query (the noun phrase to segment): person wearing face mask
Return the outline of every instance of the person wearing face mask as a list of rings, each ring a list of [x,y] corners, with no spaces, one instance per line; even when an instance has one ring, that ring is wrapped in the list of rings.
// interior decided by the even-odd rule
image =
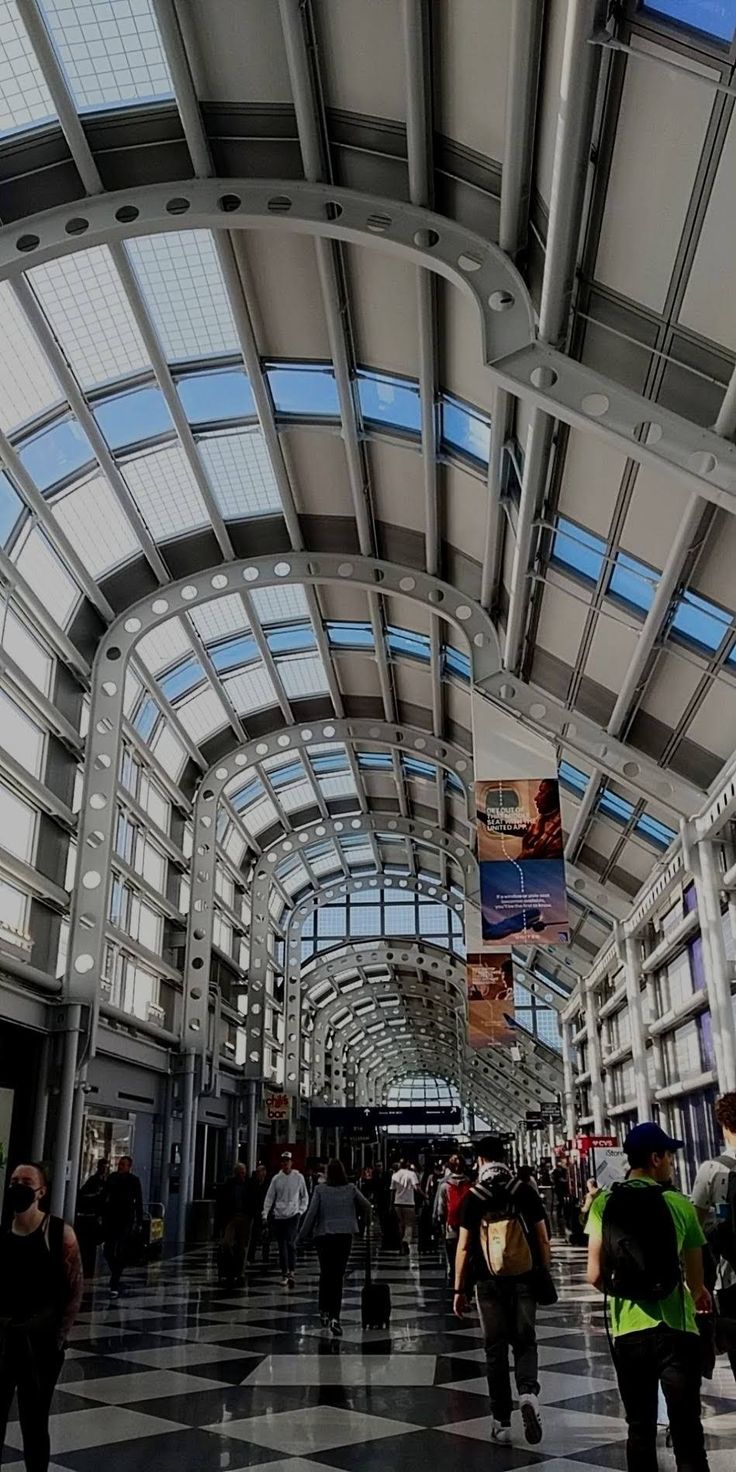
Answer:
[[[54,1389],[63,1362],[66,1341],[79,1309],[83,1288],[81,1256],[74,1229],[60,1218],[48,1216],[41,1206],[48,1185],[42,1167],[21,1164],[13,1171],[7,1195],[13,1215],[11,1226],[0,1235],[0,1453],[4,1444],[8,1417],[14,1394],[17,1398],[26,1472],[47,1472],[50,1457],[49,1412]]]

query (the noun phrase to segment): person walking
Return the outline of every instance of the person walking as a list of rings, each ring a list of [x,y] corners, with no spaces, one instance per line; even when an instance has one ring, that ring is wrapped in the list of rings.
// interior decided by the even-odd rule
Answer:
[[[684,1146],[654,1123],[642,1123],[632,1128],[623,1145],[630,1167],[627,1180],[595,1195],[588,1214],[588,1283],[607,1292],[614,1366],[628,1426],[627,1459],[628,1472],[657,1472],[658,1386],[662,1387],[667,1407],[672,1445],[678,1472],[708,1472],[700,1403],[701,1373],[701,1344],[695,1313],[709,1314],[713,1303],[704,1282],[703,1249],[705,1238],[692,1203],[672,1187],[674,1153]]]
[[[222,1248],[221,1269],[223,1277],[242,1285],[247,1251],[249,1247],[254,1216],[255,1192],[248,1178],[246,1165],[238,1160],[231,1175],[218,1190],[218,1226],[222,1233]]]
[[[283,1287],[295,1286],[295,1245],[301,1217],[308,1207],[309,1203],[307,1188],[303,1175],[293,1168],[292,1152],[284,1152],[281,1157],[281,1169],[273,1178],[266,1192],[262,1214],[264,1224],[272,1218],[273,1232],[278,1248]]]
[[[478,1144],[478,1178],[463,1201],[455,1260],[455,1292],[452,1310],[459,1319],[464,1317],[473,1284],[484,1342],[492,1417],[492,1440],[503,1445],[511,1442],[512,1395],[509,1368],[509,1348],[513,1351],[515,1377],[526,1441],[537,1445],[542,1436],[539,1396],[535,1274],[550,1266],[550,1246],[543,1204],[536,1190],[516,1180],[506,1162],[503,1142],[490,1135]]]
[[[435,1203],[435,1220],[443,1237],[448,1267],[448,1279],[450,1286],[454,1284],[455,1260],[463,1203],[471,1185],[470,1179],[464,1164],[459,1155],[455,1154],[448,1159],[446,1172],[438,1188]]]
[[[47,1183],[43,1169],[36,1165],[20,1165],[13,1171],[7,1195],[13,1222],[0,1236],[0,1456],[4,1447],[8,1416],[16,1393],[26,1472],[48,1472],[50,1457],[49,1414],[53,1393],[64,1359],[66,1341],[78,1313],[83,1291],[83,1272],[78,1242],[73,1228],[60,1218],[48,1216],[40,1205],[46,1195]]]
[[[724,1137],[724,1149],[719,1156],[703,1163],[698,1170],[692,1192],[692,1199],[707,1240],[706,1259],[710,1259],[711,1275],[715,1290],[718,1315],[717,1334],[719,1342],[727,1352],[732,1371],[736,1378],[736,1091],[721,1096],[715,1103],[715,1116]]]
[[[359,1230],[361,1214],[367,1219],[371,1208],[368,1200],[356,1186],[348,1181],[345,1169],[340,1161],[333,1159],[328,1162],[325,1182],[316,1186],[297,1238],[298,1246],[314,1239],[320,1268],[318,1301],[322,1327],[330,1330],[334,1337],[342,1337],[341,1312],[344,1279],[354,1237]]]
[[[116,1172],[111,1175],[107,1183],[103,1209],[103,1251],[110,1270],[110,1298],[115,1301],[119,1296],[123,1270],[132,1260],[136,1236],[141,1230],[143,1222],[143,1206],[140,1179],[132,1172],[133,1158],[125,1154],[118,1160]]]
[[[100,1239],[103,1209],[109,1173],[109,1162],[105,1157],[97,1161],[95,1170],[80,1187],[77,1198],[77,1205],[75,1225],[85,1277],[91,1277],[95,1269],[98,1243]]]
[[[415,1168],[408,1160],[402,1159],[391,1179],[391,1200],[397,1216],[399,1229],[400,1250],[406,1253],[410,1252],[410,1244],[415,1240],[416,1232],[418,1198],[423,1195]]]

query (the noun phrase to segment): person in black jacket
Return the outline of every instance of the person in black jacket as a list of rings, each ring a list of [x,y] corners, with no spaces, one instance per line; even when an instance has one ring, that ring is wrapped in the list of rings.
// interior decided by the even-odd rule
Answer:
[[[255,1263],[259,1245],[261,1246],[262,1262],[265,1267],[268,1263],[270,1251],[270,1233],[262,1222],[263,1208],[269,1184],[268,1172],[265,1164],[259,1162],[251,1176],[249,1183],[252,1194],[252,1225],[247,1260],[249,1264]]]
[[[231,1277],[241,1281],[252,1230],[255,1195],[253,1185],[248,1178],[246,1164],[237,1161],[231,1176],[218,1189],[218,1225],[222,1235],[223,1244],[231,1269]]]
[[[76,1228],[85,1276],[90,1278],[94,1272],[109,1173],[109,1161],[105,1158],[100,1158],[97,1163],[95,1170],[81,1186],[77,1196]]]
[[[116,1172],[109,1178],[103,1205],[103,1229],[104,1237],[103,1250],[110,1269],[110,1299],[118,1299],[123,1269],[131,1260],[136,1235],[140,1232],[143,1222],[143,1206],[140,1180],[132,1172],[133,1158],[126,1155],[119,1159]]]
[[[83,1292],[82,1266],[75,1231],[60,1218],[47,1215],[41,1205],[48,1186],[43,1168],[29,1164],[15,1167],[8,1191],[8,1204],[13,1214],[11,1226],[0,1235],[0,1457],[4,1446],[7,1422],[13,1397],[16,1393],[26,1469],[30,1472],[47,1472],[50,1457],[49,1412],[54,1388],[63,1363],[66,1341],[78,1312]]]

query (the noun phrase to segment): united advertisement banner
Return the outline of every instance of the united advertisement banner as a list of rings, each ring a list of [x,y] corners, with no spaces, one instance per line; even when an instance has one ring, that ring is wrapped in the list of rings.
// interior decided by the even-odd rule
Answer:
[[[480,1049],[496,1045],[509,1045],[513,1039],[514,986],[511,954],[499,952],[495,954],[471,953],[467,958],[468,1041],[471,1048]]]
[[[499,778],[475,781],[482,934],[484,945],[533,944],[568,944],[570,937],[567,908],[561,815],[557,779],[551,778]]]

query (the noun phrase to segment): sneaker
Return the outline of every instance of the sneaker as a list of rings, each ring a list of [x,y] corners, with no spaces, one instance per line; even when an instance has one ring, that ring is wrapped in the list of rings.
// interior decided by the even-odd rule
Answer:
[[[118,1300],[120,1295],[118,1290],[114,1289],[110,1289],[109,1293],[109,1297],[111,1301]]]
[[[283,1276],[282,1281],[282,1287],[286,1288],[290,1286],[290,1281],[287,1276]]]
[[[498,1444],[511,1444],[511,1428],[510,1424],[494,1420],[492,1423],[491,1434],[491,1440]]]
[[[295,1288],[295,1278],[293,1274],[288,1274],[286,1281],[286,1286],[290,1288]]]
[[[538,1397],[534,1394],[520,1395],[519,1403],[526,1440],[531,1445],[538,1444],[542,1438],[542,1425]]]
[[[332,1319],[329,1326],[334,1338],[339,1338],[343,1336],[343,1329],[340,1321],[336,1319]]]

